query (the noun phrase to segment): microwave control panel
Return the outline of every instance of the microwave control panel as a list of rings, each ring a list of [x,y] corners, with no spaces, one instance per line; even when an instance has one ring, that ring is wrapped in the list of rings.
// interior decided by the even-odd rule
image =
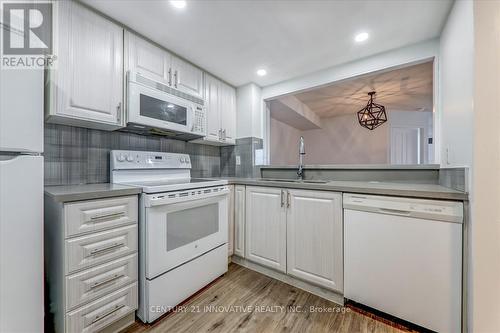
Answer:
[[[206,122],[205,109],[201,106],[195,106],[194,109],[194,115],[192,132],[198,133],[201,134],[206,135],[206,125],[205,127]]]

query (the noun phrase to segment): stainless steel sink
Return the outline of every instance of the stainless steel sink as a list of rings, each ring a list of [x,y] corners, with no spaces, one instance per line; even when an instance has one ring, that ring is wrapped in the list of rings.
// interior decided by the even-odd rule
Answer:
[[[329,181],[319,180],[308,180],[290,179],[280,179],[266,178],[262,178],[258,180],[261,181],[280,182],[303,183],[309,183],[324,184],[328,182]]]

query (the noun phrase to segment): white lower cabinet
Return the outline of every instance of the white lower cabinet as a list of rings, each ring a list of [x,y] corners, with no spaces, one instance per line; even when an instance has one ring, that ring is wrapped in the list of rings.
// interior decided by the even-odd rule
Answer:
[[[293,276],[332,290],[342,292],[343,288],[343,268],[342,217],[342,195],[339,193],[323,191],[297,190],[291,189],[287,191],[287,273]]]
[[[246,232],[245,255],[246,259],[282,272],[286,272],[286,208],[284,202],[284,190],[278,188],[266,187],[246,186]]]
[[[138,292],[137,283],[132,284],[97,300],[74,311],[70,312],[66,315],[66,332],[97,332],[105,328],[136,309],[138,301]]]
[[[228,198],[228,243],[227,241],[228,247],[228,256],[232,256],[234,252],[234,236],[235,216],[234,211],[235,213],[234,196],[234,190],[235,186],[230,184],[229,188],[230,192]]]
[[[245,213],[246,209],[245,205],[246,190],[245,185],[235,185],[234,188],[234,254],[241,257],[245,257]]]
[[[45,267],[49,288],[49,311],[53,314],[55,333],[97,332],[106,329],[124,328],[134,322],[133,312],[138,308],[138,261],[137,257],[138,243],[137,225],[138,217],[138,196],[130,196],[64,203],[56,201],[50,196],[45,196],[45,207],[44,229],[45,237]]]
[[[239,185],[235,186],[235,254],[260,265],[268,267],[284,273],[290,276],[323,288],[339,293],[343,293],[343,238],[342,197],[341,193],[326,191],[287,189],[255,186],[246,186]],[[243,224],[245,228],[243,237],[241,230]]]

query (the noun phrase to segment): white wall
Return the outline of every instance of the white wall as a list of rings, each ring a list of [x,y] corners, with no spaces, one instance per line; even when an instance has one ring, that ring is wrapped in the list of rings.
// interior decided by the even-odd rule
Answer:
[[[470,284],[469,299],[469,332],[500,332],[500,132],[499,128],[500,120],[500,1],[475,1],[474,6],[474,41],[475,45],[474,86],[474,136],[466,138],[472,141],[473,147],[472,211],[471,232]]]
[[[298,143],[302,132],[299,130],[271,117],[270,126],[270,140],[272,143],[272,153],[270,157],[270,164],[275,165],[292,165],[298,163]]]
[[[440,129],[441,147],[441,165],[445,167],[454,166],[470,166],[472,162],[473,109],[473,84],[474,80],[473,71],[474,50],[473,35],[473,2],[466,0],[455,2],[441,36],[440,45],[439,67],[440,89],[440,119],[441,125]]]
[[[306,164],[390,164],[390,130],[391,126],[402,127],[416,127],[423,128],[424,135],[422,139],[425,149],[422,154],[427,154],[425,141],[428,135],[432,133],[432,113],[428,112],[404,111],[388,111],[388,122],[374,130],[370,131],[360,126],[354,114],[321,119],[321,129],[301,131],[282,123],[275,119],[271,118],[271,132],[270,136],[271,164],[278,165],[297,164],[298,140],[303,135],[306,145],[306,154],[304,160]]]

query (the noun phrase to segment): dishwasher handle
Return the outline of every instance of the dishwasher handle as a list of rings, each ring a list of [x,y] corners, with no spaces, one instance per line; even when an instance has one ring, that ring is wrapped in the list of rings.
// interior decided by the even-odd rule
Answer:
[[[378,211],[381,213],[396,215],[408,216],[412,215],[410,211],[394,209],[384,208],[378,208]]]

